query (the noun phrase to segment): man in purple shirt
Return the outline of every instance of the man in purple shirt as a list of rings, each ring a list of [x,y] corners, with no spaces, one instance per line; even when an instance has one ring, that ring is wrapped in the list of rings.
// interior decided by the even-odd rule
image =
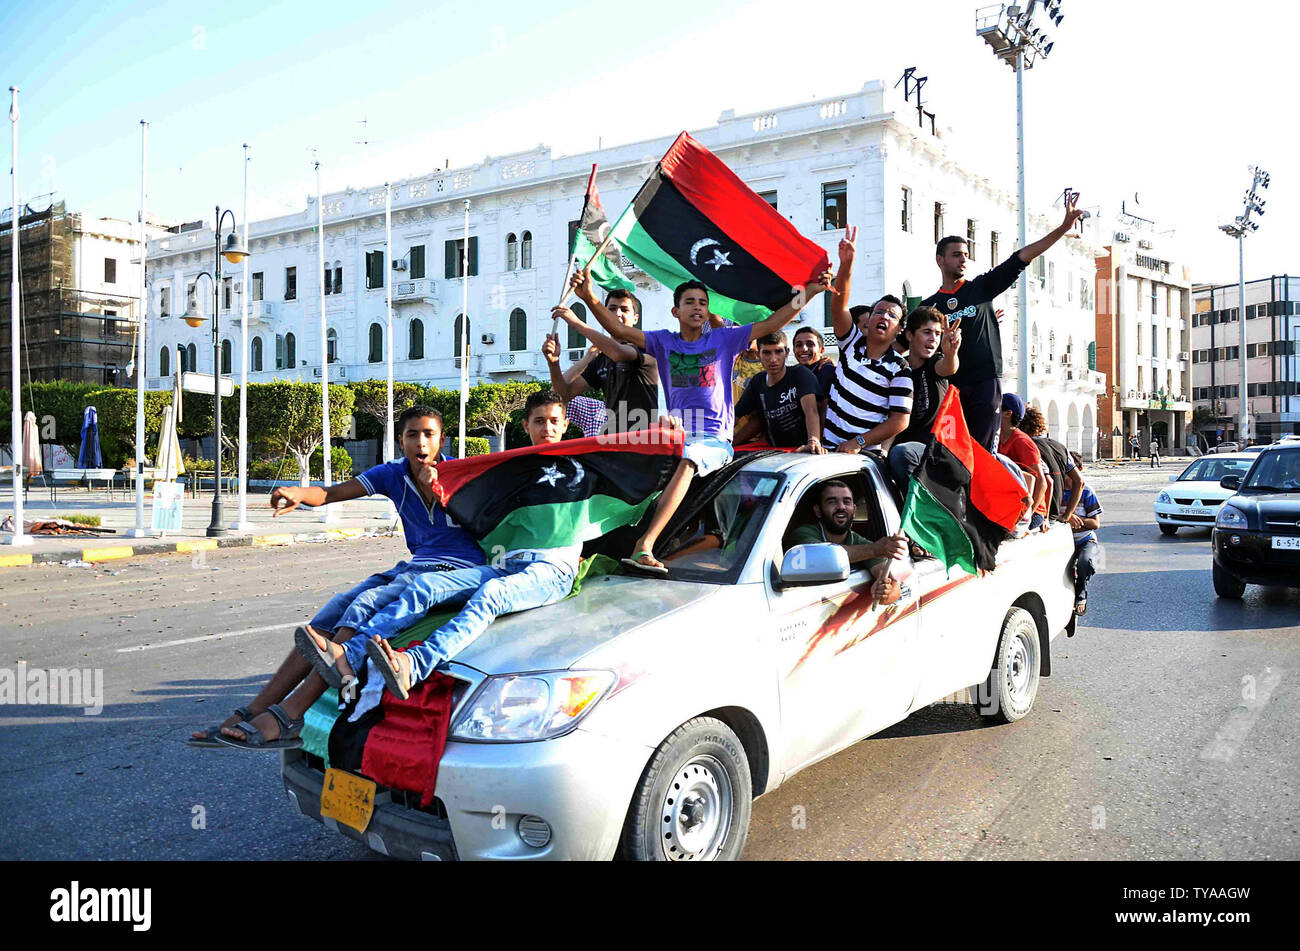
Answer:
[[[733,454],[731,439],[735,423],[730,372],[737,356],[749,348],[750,341],[779,331],[814,297],[823,291],[832,279],[829,271],[765,320],[745,326],[710,327],[708,288],[700,282],[688,281],[675,288],[673,314],[679,323],[679,331],[660,330],[647,332],[619,321],[601,303],[588,273],[580,270],[572,278],[574,291],[611,336],[644,350],[656,360],[669,414],[680,422],[686,437],[680,464],[660,496],[647,528],[624,565],[645,573],[666,577],[668,569],[652,555],[654,544],[684,497],[694,474],[706,475],[729,462]]]

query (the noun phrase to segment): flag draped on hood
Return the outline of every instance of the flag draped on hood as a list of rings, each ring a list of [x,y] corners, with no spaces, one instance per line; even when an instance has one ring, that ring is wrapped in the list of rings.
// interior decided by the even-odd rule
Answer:
[[[937,414],[922,461],[910,480],[902,518],[902,531],[942,561],[948,569],[958,564],[973,575],[977,569],[993,570],[999,544],[1009,536],[1029,499],[1020,483],[990,453],[970,437],[961,409],[957,387],[950,386]]]
[[[826,251],[800,234],[785,217],[743,183],[723,162],[683,131],[674,142],[613,228],[614,238],[630,260],[669,289],[689,280],[701,281],[710,289],[710,311],[743,324],[761,320],[789,302],[797,288],[812,282],[830,266]]]
[[[580,266],[585,265],[605,241],[611,228],[601,204],[596,183],[597,165],[593,164],[581,215],[574,235],[571,253],[578,261]],[[593,281],[607,292],[617,289],[633,291],[635,286],[623,274],[618,246],[611,241],[591,264],[590,273]]]

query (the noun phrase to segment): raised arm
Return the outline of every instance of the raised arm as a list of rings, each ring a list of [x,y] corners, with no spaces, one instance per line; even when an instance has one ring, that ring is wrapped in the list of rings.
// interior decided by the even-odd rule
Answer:
[[[645,349],[645,337],[643,332],[638,328],[625,325],[606,308],[596,295],[595,286],[588,271],[580,269],[575,272],[571,280],[571,285],[575,294],[583,301],[607,333],[615,339],[641,349]]]
[[[624,344],[589,326],[578,318],[569,308],[562,306],[555,306],[552,313],[587,339],[597,350],[616,362],[631,362],[637,360],[637,349],[629,344]],[[615,318],[616,322],[623,324]]]
[[[552,388],[559,396],[567,401],[590,388],[582,374],[591,361],[593,354],[589,352],[566,372],[560,372],[560,349],[558,334],[548,334],[542,348],[542,352],[547,362]]]
[[[961,317],[957,317],[943,333],[941,346],[942,352],[940,359],[936,361],[935,370],[939,377],[948,377],[954,375],[958,370],[960,361],[958,354],[962,339],[960,328]]]
[[[1026,265],[1045,252],[1066,234],[1076,222],[1083,217],[1084,212],[1076,207],[1079,194],[1072,191],[1066,201],[1064,218],[1061,224],[1042,238],[1018,250],[1017,254],[1021,262]]]
[[[831,311],[833,328],[837,338],[843,339],[851,331],[853,323],[849,308],[849,299],[852,267],[856,256],[856,248],[857,226],[846,228],[845,237],[840,240],[838,249],[840,266],[836,275],[832,291]]]
[[[764,320],[750,325],[750,341],[755,340],[780,330],[794,318],[804,306],[828,287],[833,279],[832,271],[827,270],[814,282],[807,285],[803,291],[793,297],[790,301]]]

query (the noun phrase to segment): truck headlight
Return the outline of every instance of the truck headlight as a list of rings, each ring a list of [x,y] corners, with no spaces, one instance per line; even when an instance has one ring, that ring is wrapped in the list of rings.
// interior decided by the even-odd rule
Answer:
[[[1223,529],[1244,529],[1248,527],[1248,523],[1245,514],[1240,510],[1224,503],[1219,510],[1216,520],[1216,527]]]
[[[453,725],[449,736],[453,739],[495,742],[523,742],[554,738],[572,730],[615,684],[617,675],[608,670],[588,670],[524,674],[497,675],[488,679]]]
[[[1163,491],[1158,494],[1157,501],[1158,504],[1171,504],[1171,499],[1167,491]]]

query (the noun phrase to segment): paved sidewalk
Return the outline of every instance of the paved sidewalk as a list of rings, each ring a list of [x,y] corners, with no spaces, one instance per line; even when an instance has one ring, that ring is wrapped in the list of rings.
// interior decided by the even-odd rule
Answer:
[[[48,494],[33,489],[23,507],[24,522],[83,514],[100,516],[102,525],[115,533],[95,536],[32,536],[30,545],[16,547],[0,543],[0,568],[65,561],[100,562],[149,554],[184,553],[228,547],[288,544],[303,541],[333,541],[378,534],[401,533],[390,502],[383,499],[364,499],[333,504],[330,523],[321,522],[322,511],[303,506],[272,519],[268,492],[248,495],[248,515],[255,528],[247,532],[230,531],[226,537],[209,538],[205,532],[211,520],[213,493],[201,493],[197,499],[185,496],[181,531],[138,538],[130,536],[135,524],[135,494],[116,490],[111,499],[108,490],[60,490],[57,507],[51,504]],[[223,494],[223,512],[228,529],[237,520],[237,497]],[[0,491],[0,520],[12,513],[12,491]],[[146,496],[144,521],[147,532],[150,524],[150,498]],[[8,541],[7,532],[0,540]]]

